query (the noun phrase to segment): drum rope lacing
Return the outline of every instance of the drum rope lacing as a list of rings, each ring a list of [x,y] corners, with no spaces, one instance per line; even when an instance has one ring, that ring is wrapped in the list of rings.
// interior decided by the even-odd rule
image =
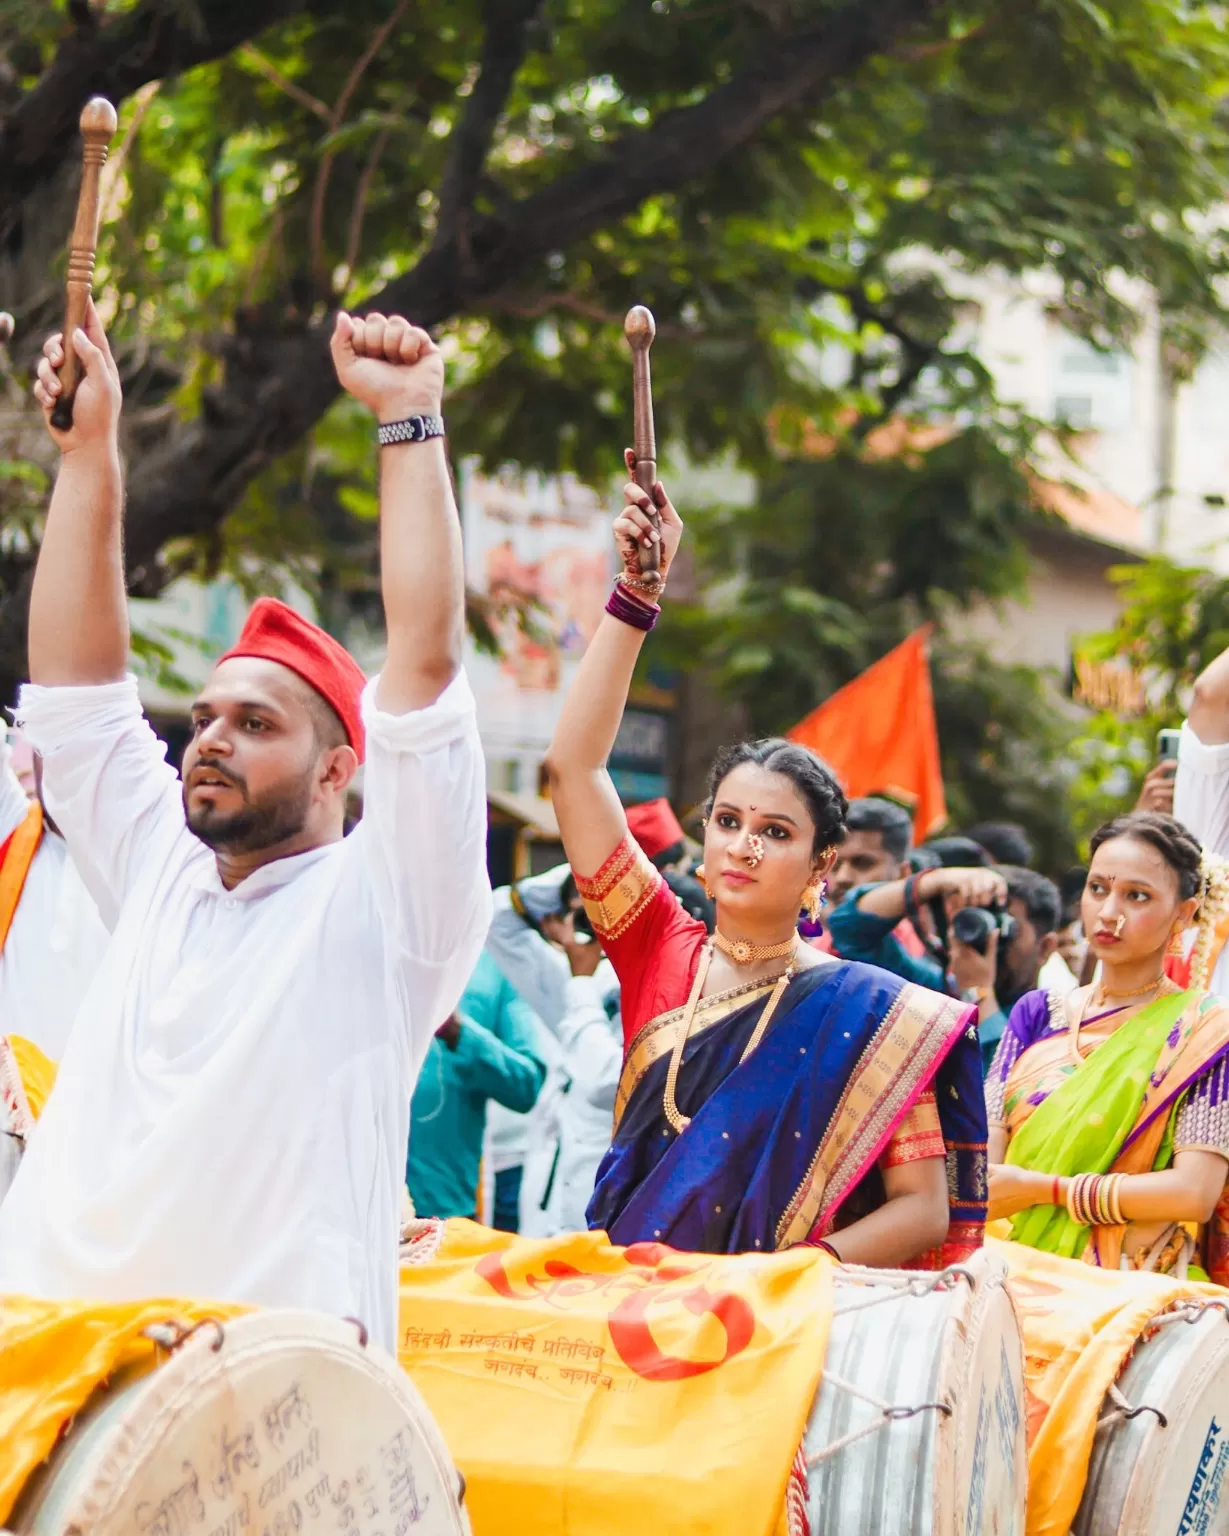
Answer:
[[[846,1434],[822,1449],[805,1457],[808,1471],[865,1437],[875,1433],[892,1423],[905,1420],[931,1410],[950,1418],[954,1410],[949,1403],[932,1402],[909,1406],[891,1404],[825,1369],[822,1382],[843,1391],[877,1409],[881,1416]],[[868,1299],[834,1309],[833,1317],[843,1317],[889,1302],[899,1301],[904,1297],[921,1298],[948,1287],[955,1279],[963,1279],[972,1285],[977,1281],[972,1271],[962,1266],[951,1266],[933,1275],[894,1283],[875,1282],[880,1293]]]
[[[1161,1429],[1168,1428],[1169,1419],[1163,1411],[1150,1404],[1132,1405],[1115,1383],[1111,1383],[1107,1394],[1116,1407],[1098,1420],[1095,1428],[1098,1434],[1120,1422],[1126,1422],[1147,1413],[1154,1414]],[[1206,1312],[1218,1310],[1229,1320],[1229,1303],[1221,1300],[1210,1299],[1206,1301],[1188,1301],[1151,1320],[1146,1327],[1155,1330],[1180,1322],[1190,1325],[1197,1324]]]

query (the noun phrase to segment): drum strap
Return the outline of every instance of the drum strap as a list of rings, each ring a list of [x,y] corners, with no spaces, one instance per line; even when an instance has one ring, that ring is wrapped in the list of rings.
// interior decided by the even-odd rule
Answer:
[[[43,816],[41,804],[33,802],[23,819],[0,847],[0,953],[2,953],[29,871],[43,835]]]

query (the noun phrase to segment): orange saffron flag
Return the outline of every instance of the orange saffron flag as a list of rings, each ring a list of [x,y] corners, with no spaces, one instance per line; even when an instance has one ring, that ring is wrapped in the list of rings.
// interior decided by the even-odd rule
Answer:
[[[789,739],[812,749],[830,765],[850,797],[885,793],[913,809],[915,838],[920,841],[933,834],[947,818],[928,656],[929,625],[920,629],[829,698],[788,733]]]

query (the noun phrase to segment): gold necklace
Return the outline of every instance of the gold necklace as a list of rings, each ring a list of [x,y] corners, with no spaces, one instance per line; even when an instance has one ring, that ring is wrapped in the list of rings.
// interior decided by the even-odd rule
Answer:
[[[713,953],[713,944],[711,940],[703,949],[680,1029],[671,1054],[663,1097],[663,1109],[666,1119],[676,1134],[681,1134],[690,1123],[690,1117],[682,1115],[677,1106],[676,1093],[679,1071]],[[795,971],[792,963],[775,980],[774,989],[740,1058],[740,1066],[758,1046]],[[773,978],[764,978],[765,986]]]
[[[1140,987],[1134,989],[1118,991],[1106,988],[1103,982],[1098,984],[1097,990],[1100,995],[1102,1001],[1112,998],[1129,998],[1143,995],[1159,987],[1165,979],[1164,971],[1154,979]]]
[[[770,945],[756,944],[746,940],[728,940],[718,931],[713,934],[713,941],[717,948],[737,965],[744,966],[787,957],[793,953],[798,943],[798,934],[792,934],[789,939]]]
[[[1078,1009],[1068,1008],[1068,1028],[1067,1043],[1069,1060],[1077,1067],[1085,1058],[1079,1047],[1080,1032],[1089,1012],[1090,1006],[1096,1007],[1099,992],[1102,1005],[1109,998],[1129,998],[1141,996],[1162,987],[1167,980],[1163,972],[1158,978],[1143,987],[1121,992],[1107,992],[1100,983],[1090,987]],[[1123,1011],[1119,1008],[1113,1012]]]

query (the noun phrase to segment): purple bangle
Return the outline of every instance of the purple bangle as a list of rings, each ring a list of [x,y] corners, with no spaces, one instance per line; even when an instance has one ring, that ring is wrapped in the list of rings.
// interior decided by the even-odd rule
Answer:
[[[606,612],[621,622],[647,633],[653,629],[660,612],[660,607],[647,605],[635,599],[616,581],[606,606]]]

